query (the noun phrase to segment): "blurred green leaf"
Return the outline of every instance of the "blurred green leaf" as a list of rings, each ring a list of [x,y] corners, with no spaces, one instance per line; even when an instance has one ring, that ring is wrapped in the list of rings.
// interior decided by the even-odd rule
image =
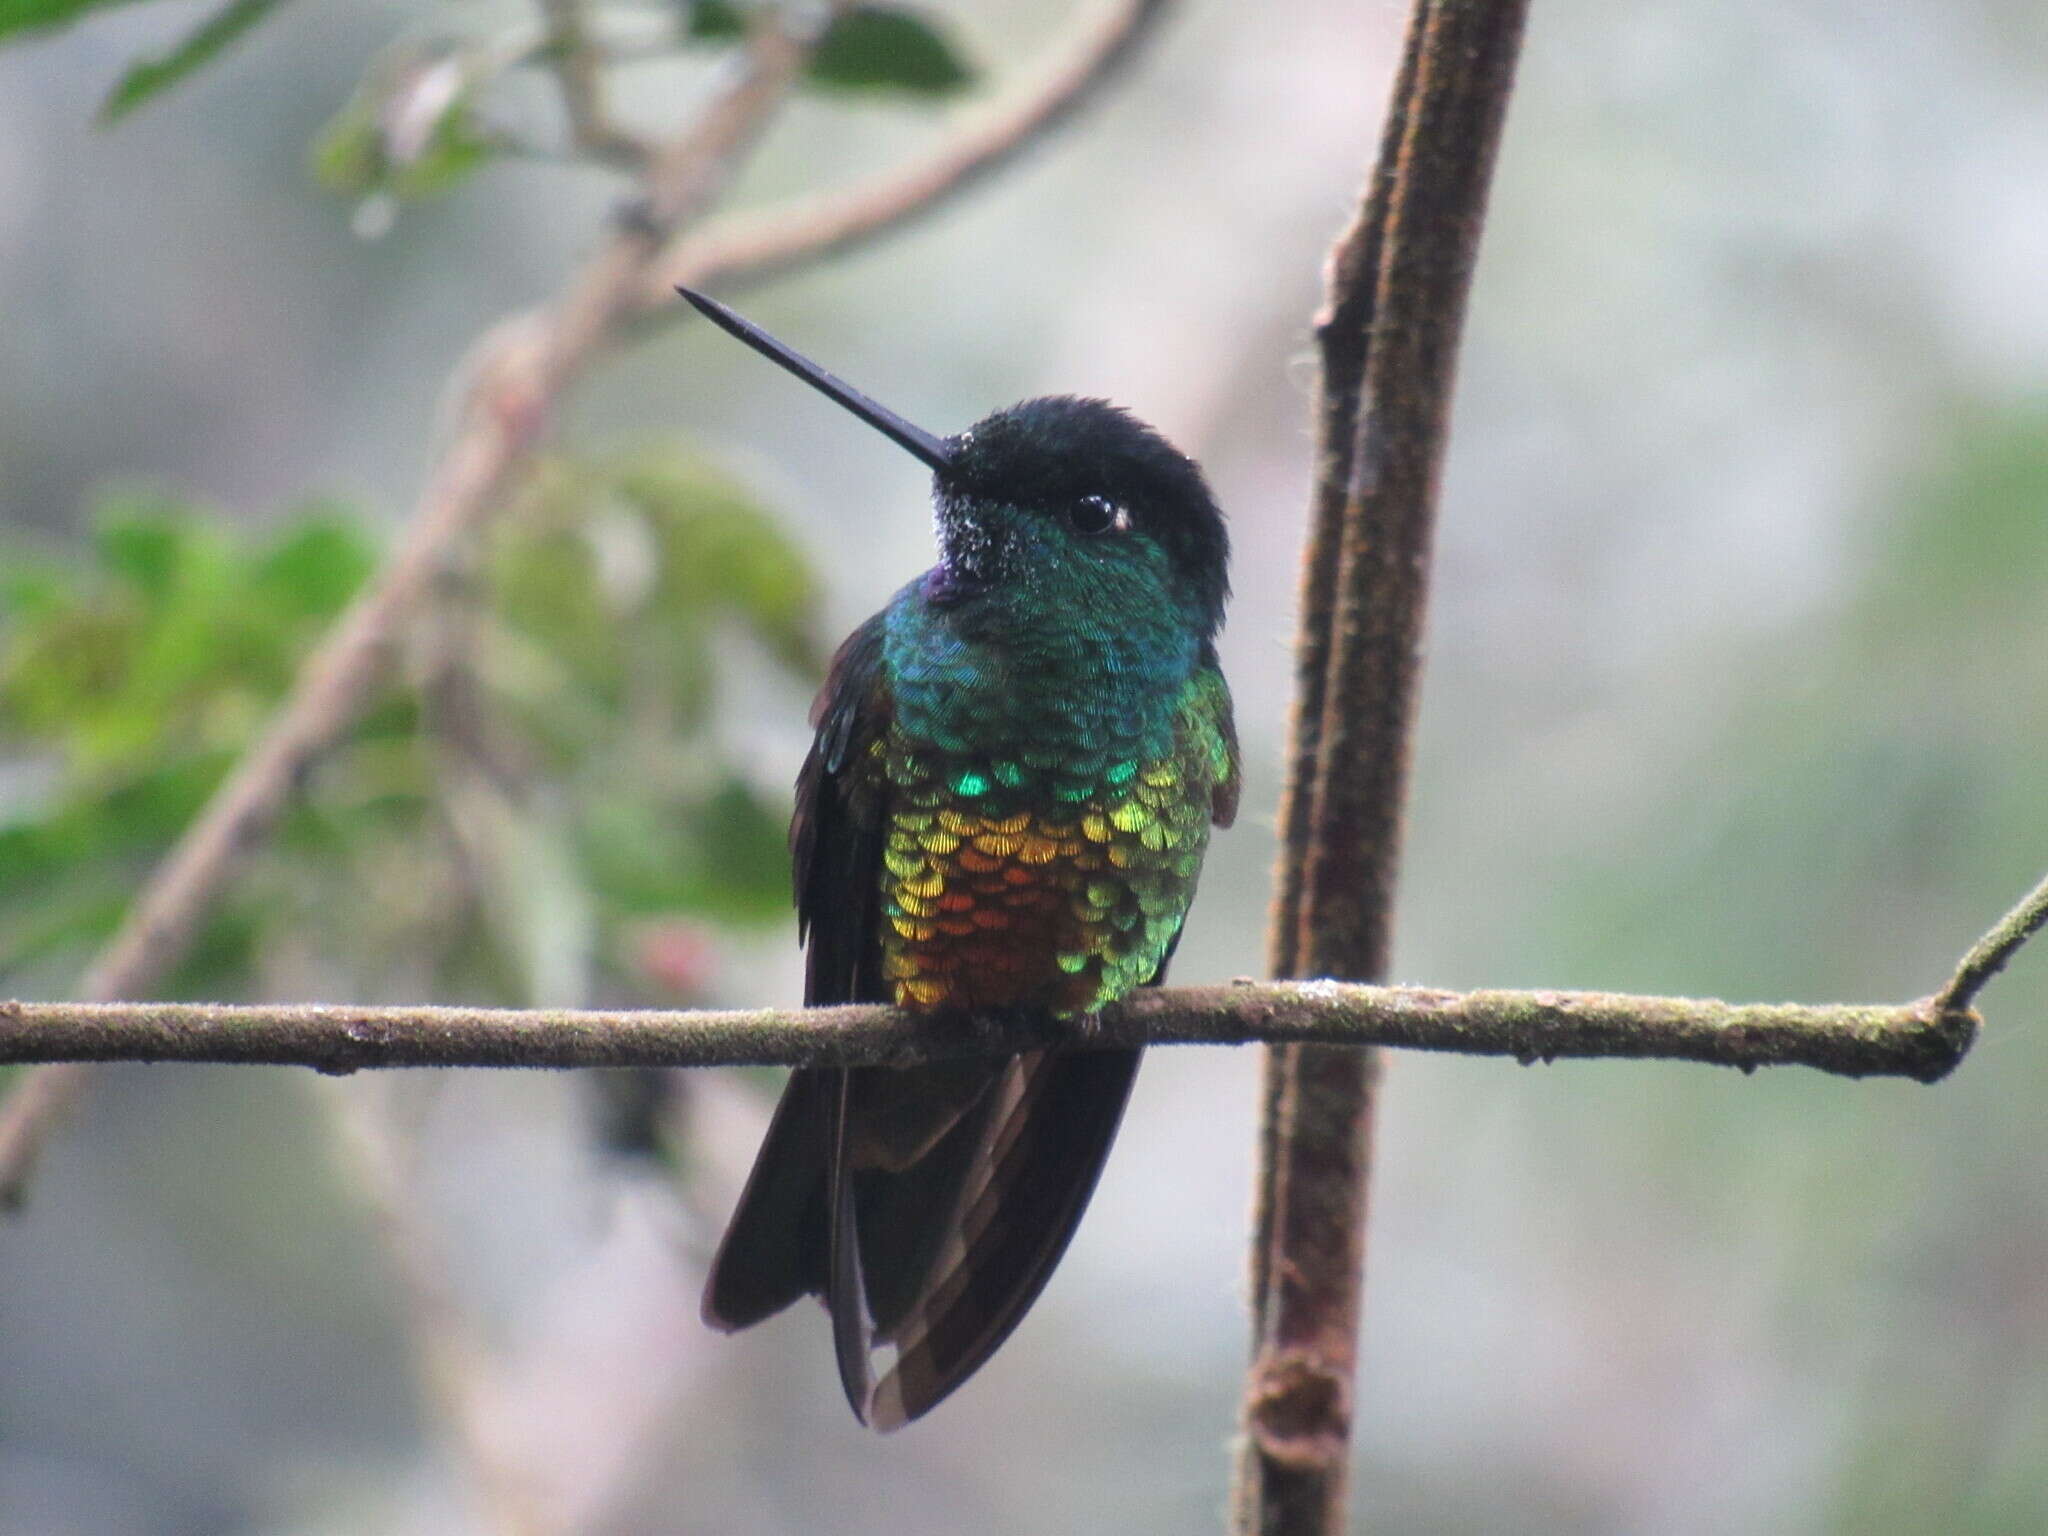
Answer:
[[[642,450],[616,456],[548,459],[490,533],[473,593],[447,615],[476,685],[463,696],[394,683],[311,773],[170,986],[226,996],[305,970],[353,991],[458,988],[467,996],[531,1005],[582,1000],[599,959],[615,985],[651,999],[664,983],[633,958],[648,933],[674,921],[734,924],[787,920],[782,797],[758,793],[726,758],[713,726],[716,687],[732,631],[750,634],[806,684],[816,674],[815,583],[800,552],[745,487],[693,454]],[[24,990],[63,989],[121,918],[139,878],[189,824],[291,686],[305,656],[374,570],[376,549],[360,518],[335,505],[309,505],[267,532],[249,532],[164,492],[129,488],[100,498],[91,543],[72,563],[0,555],[0,895],[0,977]]]
[[[680,831],[672,815],[645,797],[613,793],[591,797],[580,809],[577,831],[580,853],[599,892],[627,913],[641,915],[679,909],[688,904],[698,880],[688,840]]]
[[[39,816],[0,826],[0,897],[30,897],[50,887],[68,867],[91,860],[149,852],[176,835],[205,802],[232,762],[231,754],[218,752],[173,759],[120,784],[63,799]]]
[[[374,111],[361,103],[351,102],[325,125],[314,140],[309,153],[309,168],[316,183],[328,190],[347,196],[362,196],[377,188],[384,174],[382,135]]]
[[[66,578],[46,569],[5,589],[6,630],[0,637],[0,731],[38,736],[91,772],[117,772],[174,744],[231,745],[240,742],[290,680],[300,649],[320,631],[370,569],[369,542],[327,513],[294,521],[272,544],[239,545],[210,515],[157,494],[130,491],[104,497],[95,520],[96,570]]]
[[[953,96],[974,82],[975,72],[936,22],[919,11],[878,5],[854,7],[830,26],[809,61],[808,76],[814,83],[839,90],[893,92],[924,97]]]
[[[7,921],[0,923],[0,977],[14,991],[33,990],[20,984],[23,971],[39,962],[56,962],[55,968],[74,975],[86,958],[115,931],[128,904],[128,889],[107,877],[68,881],[48,898],[6,914]]]
[[[268,551],[260,554],[250,572],[251,595],[285,612],[315,620],[332,619],[368,578],[376,562],[376,552],[365,532],[338,507],[320,504],[300,512]]]
[[[620,664],[618,636],[613,613],[598,582],[593,555],[585,538],[570,530],[553,530],[536,537],[508,540],[498,553],[493,574],[505,621],[540,640],[557,660],[568,663],[584,682],[603,688],[615,687]]]
[[[741,8],[727,0],[691,0],[689,7],[689,35],[695,39],[710,41],[737,40],[745,35],[747,18]]]
[[[183,958],[156,990],[166,999],[196,1001],[238,994],[247,988],[270,915],[263,905],[246,897],[228,902],[209,913]]]
[[[317,183],[335,193],[360,198],[381,194],[406,201],[424,200],[452,190],[496,155],[499,148],[476,119],[471,89],[458,58],[444,54],[386,68],[372,77],[316,137],[310,153],[310,168]]]
[[[11,560],[8,569],[0,572],[0,614],[13,614],[17,622],[39,618],[61,603],[68,589],[64,573],[53,565],[37,564],[32,556],[18,555]]]
[[[809,84],[849,93],[893,93],[932,99],[955,94],[972,84],[977,74],[939,22],[921,10],[879,4],[854,6],[831,23],[812,54],[805,73]],[[725,44],[740,40],[749,28],[746,9],[727,0],[692,0],[688,34],[695,41]]]
[[[458,774],[444,781],[441,792],[477,878],[484,915],[494,941],[520,981],[520,1004],[533,1007],[573,1007],[587,1000],[590,963],[596,947],[597,916],[579,864],[557,819],[534,797],[515,798],[482,774]]]
[[[789,909],[785,812],[768,807],[744,780],[728,774],[703,798],[664,805],[632,796],[604,796],[584,805],[578,828],[579,847],[596,889],[626,915],[644,916],[678,911],[735,923],[784,919]]]
[[[228,0],[227,4],[204,20],[163,56],[136,62],[119,80],[100,110],[101,125],[113,124],[146,101],[179,82],[215,58],[279,7],[283,0]]]
[[[15,577],[0,589],[0,748],[16,766],[35,766],[0,810],[0,974],[14,974],[43,955],[72,966],[119,921],[140,872],[161,855],[207,800],[287,688],[304,653],[371,568],[370,542],[333,507],[298,516],[274,534],[253,536],[227,528],[206,511],[158,492],[129,490],[102,497],[86,561],[71,566],[7,562]],[[241,950],[219,930],[203,954],[224,965]]]
[[[706,801],[701,818],[706,880],[700,904],[711,913],[771,920],[786,916],[789,908],[787,813],[781,806],[770,807],[747,782],[733,775]]]
[[[33,29],[43,29],[66,25],[93,11],[133,3],[135,0],[0,0],[0,42],[9,39],[11,35]]]
[[[398,163],[386,182],[394,195],[406,200],[418,200],[443,195],[458,186],[498,153],[497,146],[486,136],[466,101],[457,103],[439,119],[422,153]]]
[[[91,950],[112,933],[133,896],[135,873],[156,858],[204,803],[231,764],[231,754],[219,753],[169,762],[130,781],[97,791],[83,788],[46,808],[41,816],[26,816],[0,828],[0,978],[13,981],[24,967],[46,957],[66,960],[59,985],[64,987]]]
[[[109,571],[134,585],[146,598],[161,599],[173,588],[178,568],[188,559],[191,546],[205,536],[202,520],[191,507],[154,492],[126,490],[103,495],[95,511],[95,542],[100,558]]]
[[[700,459],[666,451],[640,453],[625,462],[618,474],[619,494],[647,514],[661,545],[660,585],[663,596],[681,612],[726,614],[740,619],[779,660],[802,676],[816,673],[821,661],[812,621],[820,596],[806,561],[778,523],[738,481]]]

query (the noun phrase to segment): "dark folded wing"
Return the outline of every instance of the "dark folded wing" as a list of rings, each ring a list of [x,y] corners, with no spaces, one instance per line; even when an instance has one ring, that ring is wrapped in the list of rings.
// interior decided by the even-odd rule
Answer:
[[[897,1348],[895,1363],[872,1392],[867,1417],[877,1429],[895,1429],[930,1410],[978,1369],[1022,1320],[1067,1248],[1108,1156],[1140,1059],[1138,1050],[1031,1053],[1008,1062],[980,1113],[964,1118],[960,1130],[973,1126],[977,1146],[963,1161],[969,1175],[944,1229],[931,1280],[914,1304],[879,1337]]]
[[[811,713],[816,735],[799,775],[790,834],[800,932],[808,935],[806,1001],[815,1004],[886,1000],[875,939],[882,832],[882,784],[868,751],[888,725],[888,700],[881,665],[881,615],[851,634],[837,654]],[[793,1072],[711,1269],[702,1306],[707,1323],[729,1331],[747,1327],[782,1309],[802,1295],[828,1291],[830,1211],[827,1176],[842,1111],[844,1073],[830,1071]]]
[[[806,1002],[812,1005],[887,1001],[890,993],[880,973],[880,874],[885,831],[886,781],[873,752],[889,726],[890,706],[883,666],[883,615],[878,614],[854,631],[836,655],[811,711],[815,739],[798,776],[790,841],[800,939],[807,941]]]

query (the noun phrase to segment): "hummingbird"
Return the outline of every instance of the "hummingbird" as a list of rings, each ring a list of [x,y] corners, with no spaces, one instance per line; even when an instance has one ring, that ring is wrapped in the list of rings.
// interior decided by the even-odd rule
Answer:
[[[1103,400],[1058,395],[1022,401],[943,439],[907,422],[706,295],[681,291],[711,321],[874,427],[931,468],[938,560],[843,642],[810,711],[815,737],[797,778],[790,841],[807,1004],[886,1003],[913,1010],[1028,1015],[1079,1029],[1104,1005],[1163,978],[1194,894],[1210,831],[1234,820],[1241,780],[1231,701],[1214,646],[1229,593],[1225,521],[1199,467],[1138,418]],[[840,1381],[856,1417],[883,1432],[917,1420],[972,1376],[1022,1320],[1066,1250],[1109,1154],[1140,1061],[1139,1049],[1048,1049],[899,1068],[799,1069],[791,1075],[708,1275],[702,1314],[712,1328],[737,1332],[812,1294],[829,1310]]]

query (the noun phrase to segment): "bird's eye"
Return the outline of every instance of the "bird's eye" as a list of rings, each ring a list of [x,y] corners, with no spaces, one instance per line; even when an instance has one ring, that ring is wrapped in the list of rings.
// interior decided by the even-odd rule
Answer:
[[[1091,495],[1078,498],[1067,510],[1067,521],[1075,533],[1087,536],[1128,531],[1133,523],[1127,509],[1102,496]]]

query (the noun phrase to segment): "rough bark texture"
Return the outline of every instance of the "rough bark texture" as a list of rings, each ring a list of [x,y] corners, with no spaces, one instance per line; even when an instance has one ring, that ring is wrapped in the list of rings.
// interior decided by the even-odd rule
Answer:
[[[1328,302],[1317,332],[1323,367],[1317,414],[1318,472],[1304,585],[1300,683],[1272,949],[1278,974],[1378,979],[1387,966],[1432,533],[1458,344],[1489,181],[1520,42],[1526,0],[1418,0],[1410,25],[1378,161],[1354,222],[1332,254]],[[1296,1045],[1273,1052],[1267,1066],[1253,1260],[1254,1352],[1245,1393],[1234,1515],[1237,1530],[1262,1536],[1309,1536],[1343,1529],[1362,1278],[1377,1058],[1372,1052]]]
[[[1568,1057],[1662,1058],[1732,1066],[1802,1065],[1845,1076],[1892,1075],[1933,1082],[1955,1067],[1975,1036],[1977,1015],[1928,1000],[1899,1005],[1761,1005],[1581,992],[1445,991],[1328,982],[1246,983],[1137,993],[1086,1024],[1051,1026],[1025,1018],[977,1018],[904,1012],[879,1006],[731,1011],[530,1011],[457,1007],[0,1002],[0,1062],[176,1061],[302,1065],[330,1073],[393,1067],[845,1066],[866,1064],[913,1065],[938,1059],[1012,1053],[1051,1042],[1082,1049],[1146,1045],[1308,1041],[1355,1056],[1363,1044],[1514,1057],[1528,1064]]]

